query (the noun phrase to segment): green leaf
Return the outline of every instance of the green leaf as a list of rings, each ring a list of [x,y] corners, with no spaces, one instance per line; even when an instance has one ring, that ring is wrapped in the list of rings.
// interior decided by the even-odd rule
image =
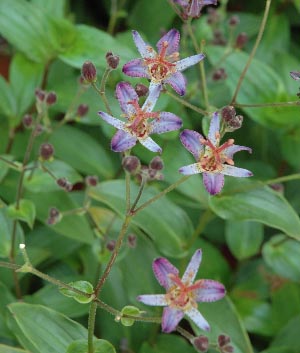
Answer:
[[[124,306],[126,307],[122,308],[121,313],[123,315],[127,315],[138,316],[140,315],[140,311],[137,307],[131,306]],[[136,320],[121,316],[121,323],[125,326],[131,326],[136,322],[134,321]]]
[[[15,97],[11,87],[5,79],[0,74],[0,90],[2,94],[1,93],[0,108],[0,112],[1,112],[6,116],[10,118],[15,117],[17,108],[15,107],[17,106],[16,97]]]
[[[115,349],[111,343],[105,340],[101,339],[98,339],[93,341],[94,353],[116,353]],[[67,353],[86,353],[88,349],[88,344],[86,340],[77,340],[73,342],[72,342],[68,348],[66,352]]]
[[[144,342],[140,350],[139,349],[139,353],[165,353],[169,352],[176,353],[196,353],[195,348],[192,347],[184,338],[180,336],[170,335],[165,335],[162,334],[158,335],[154,345],[148,342]]]
[[[0,159],[0,182],[4,179],[8,172],[10,167],[8,163],[5,162]],[[12,161],[13,160],[13,156],[4,154],[5,155],[1,155],[4,159],[8,161]]]
[[[22,349],[17,348],[8,346],[6,345],[0,344],[0,353],[29,353],[29,352]]]
[[[140,228],[149,235],[162,253],[168,256],[179,258],[185,255],[185,250],[186,242],[193,232],[193,228],[190,220],[185,212],[165,197],[148,206],[134,217],[133,216],[132,223]],[[90,190],[89,195],[93,198],[104,203],[110,207],[123,218],[126,207],[125,202],[125,182],[121,180],[114,180],[101,183],[96,187]],[[144,191],[139,203],[140,204],[148,200],[152,197],[158,194],[158,190],[147,186]],[[137,185],[132,183],[130,187],[131,191],[132,199],[137,195],[139,189]]]
[[[235,257],[240,260],[245,259],[254,255],[259,251],[261,244],[263,240],[263,225],[259,223],[248,221],[237,221],[231,220],[226,222],[225,231],[226,241],[229,248]]]
[[[3,341],[3,338],[11,340],[13,340],[14,336],[12,331],[8,328],[6,320],[7,310],[7,305],[15,301],[16,301],[16,299],[11,292],[8,287],[8,286],[0,282],[0,290],[1,294],[0,299],[0,340]],[[2,353],[3,352],[0,347],[0,353]]]
[[[55,18],[63,18],[64,16],[67,5],[66,0],[53,0],[46,2],[43,0],[31,0],[31,3],[41,8],[42,10]]]
[[[35,205],[31,200],[21,199],[19,204],[19,208],[17,210],[16,205],[16,203],[8,206],[7,211],[8,214],[12,219],[16,220],[20,220],[25,222],[30,226],[28,227],[33,228],[34,221],[36,216],[36,210]]]
[[[8,306],[18,330],[21,334],[23,338],[23,342],[24,347],[33,353],[59,353],[66,352],[67,348],[74,340],[83,339],[87,339],[87,330],[82,326],[76,322],[71,320],[65,316],[49,308],[39,305],[34,305],[23,303],[13,303]]]
[[[228,179],[225,184],[224,192],[218,196],[210,198],[210,206],[215,213],[220,217],[227,220],[242,221],[256,221],[277,229],[281,230],[291,237],[300,240],[300,221],[298,216],[285,198],[279,193],[259,183],[253,182],[248,180]]]
[[[68,126],[63,126],[55,131],[51,136],[49,140],[55,148],[55,155],[62,160],[67,161],[69,165],[86,175],[97,175],[109,178],[114,175],[114,170],[112,162],[107,151],[94,139],[86,133],[76,128]]]
[[[275,337],[271,344],[271,347],[278,348],[289,348],[291,353],[298,353],[300,349],[299,331],[300,323],[300,315],[297,315],[294,319],[290,320],[280,331]]]
[[[82,304],[86,304],[92,301],[93,299],[92,295],[93,291],[93,285],[90,283],[86,281],[75,281],[77,282],[72,282],[68,283],[69,285],[70,286],[83,292],[90,294],[90,297],[86,297],[66,288],[60,288],[60,292],[64,295],[68,297],[74,298],[76,301]]]
[[[300,242],[288,238],[282,234],[277,234],[264,244],[262,251],[263,257],[268,266],[276,273],[281,276],[297,282],[300,281],[300,270],[299,266],[300,250]]]

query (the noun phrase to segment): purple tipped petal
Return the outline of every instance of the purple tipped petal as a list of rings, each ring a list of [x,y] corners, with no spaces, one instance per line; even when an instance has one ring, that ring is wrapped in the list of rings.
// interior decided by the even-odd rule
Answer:
[[[224,178],[223,174],[218,173],[212,174],[214,173],[208,173],[204,172],[203,175],[203,182],[206,189],[211,195],[214,195],[220,192],[224,184]]]
[[[168,290],[173,283],[170,279],[168,275],[171,274],[178,276],[179,272],[177,268],[172,265],[167,259],[163,258],[158,258],[153,261],[153,269],[155,276],[158,281],[164,288]]]
[[[290,74],[291,77],[295,80],[300,80],[300,71],[291,71]]]
[[[202,173],[203,169],[202,171],[201,167],[199,163],[195,163],[193,164],[181,167],[179,170],[180,173],[184,175],[191,175],[195,174]]]
[[[198,161],[200,157],[200,155],[203,151],[203,146],[200,141],[200,139],[203,139],[203,136],[197,132],[192,130],[187,130],[187,129],[182,132],[180,136],[180,140],[187,150],[193,154],[194,158]]]
[[[162,331],[166,333],[169,333],[175,330],[177,325],[183,317],[184,316],[184,312],[180,310],[174,309],[169,307],[165,307],[163,311],[162,322]]]
[[[231,145],[233,146],[230,146],[224,150],[224,154],[229,158],[232,159],[233,155],[237,152],[243,150],[245,150],[249,152],[250,153],[252,153],[252,149],[248,147],[236,145]]]
[[[199,0],[192,0],[188,14],[191,17],[198,17],[200,16],[200,12],[202,7]]]
[[[98,113],[104,121],[105,121],[109,124],[117,128],[118,129],[123,130],[125,127],[125,123],[120,120],[115,118],[108,114],[104,112],[98,112]]]
[[[239,177],[249,177],[253,176],[253,173],[250,171],[246,169],[240,168],[234,166],[228,165],[223,165],[223,167],[222,174],[230,176]]]
[[[198,55],[194,55],[181,60],[177,62],[176,63],[176,68],[178,71],[182,71],[191,66],[196,64],[202,60],[206,56],[203,54],[196,54]]]
[[[161,112],[159,115],[159,119],[152,122],[151,125],[152,126],[151,133],[157,133],[159,134],[180,129],[182,125],[182,123],[181,119],[174,114],[173,113],[165,112]]]
[[[182,73],[178,71],[171,75],[170,77],[163,81],[164,83],[169,84],[170,84],[173,89],[181,96],[185,94],[186,88],[186,80]]]
[[[160,53],[163,47],[163,43],[166,42],[168,42],[168,46],[166,52],[166,56],[172,55],[171,54],[179,51],[179,47],[180,35],[179,31],[175,29],[172,29],[168,32],[158,41],[157,46],[158,52]]]
[[[165,295],[141,295],[137,297],[137,300],[147,305],[154,306],[165,306],[167,305],[167,301]]]
[[[143,63],[144,63],[143,59],[133,59],[125,64],[122,69],[123,73],[129,76],[134,77],[143,77],[150,78],[148,73],[147,68]]]
[[[128,116],[134,115],[136,113],[135,109],[132,104],[127,104],[130,102],[136,100],[138,100],[138,96],[131,84],[127,82],[121,82],[117,84],[116,91],[116,95],[119,102],[121,108],[124,113]]]
[[[113,136],[111,143],[111,147],[114,152],[122,152],[129,149],[135,145],[137,141],[137,138],[124,131],[120,130]]]
[[[199,302],[211,302],[216,301],[221,299],[225,296],[226,292],[225,287],[220,283],[216,281],[212,280],[200,280],[201,286],[200,288],[195,290],[194,293],[196,296],[196,301]]]
[[[216,136],[219,134],[220,126],[220,118],[218,112],[214,112],[212,117],[211,119],[210,126],[208,134],[208,138],[215,146],[218,142],[218,139],[220,139]]]
[[[132,33],[134,42],[138,50],[142,57],[143,58],[151,58],[155,57],[155,52],[151,46],[145,43],[145,42],[137,31],[133,30]]]
[[[139,139],[139,141],[142,145],[148,149],[153,152],[156,152],[161,153],[162,151],[161,147],[149,137],[148,137],[144,139]]]
[[[142,109],[146,112],[151,112],[153,109],[159,97],[161,91],[162,85],[159,83],[157,83],[151,82],[149,86],[149,92],[148,96],[143,105]]]
[[[201,249],[198,249],[194,254],[190,261],[182,278],[182,282],[187,284],[190,285],[194,280],[198,271],[202,258],[202,253]]]
[[[187,310],[185,313],[199,328],[206,331],[210,331],[210,327],[207,321],[206,321],[202,315],[196,308],[194,308]]]

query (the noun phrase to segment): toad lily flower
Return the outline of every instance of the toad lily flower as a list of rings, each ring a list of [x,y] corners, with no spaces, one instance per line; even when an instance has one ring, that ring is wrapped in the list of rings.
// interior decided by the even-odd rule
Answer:
[[[151,80],[150,89],[154,86],[160,86],[161,89],[163,84],[170,84],[173,89],[180,95],[184,95],[186,90],[186,81],[181,71],[199,62],[204,58],[203,54],[194,55],[181,60],[179,60],[179,49],[180,33],[175,29],[171,29],[157,42],[157,53],[152,47],[145,43],[141,36],[137,31],[133,31],[133,39],[138,50],[142,57],[141,59],[135,59],[130,61],[123,66],[123,71],[126,75],[134,77],[144,77]]]
[[[145,102],[141,108],[138,102],[139,98],[133,87],[128,82],[120,82],[116,88],[116,95],[125,118],[128,121],[124,122],[104,112],[98,112],[102,119],[118,129],[111,142],[111,147],[114,152],[122,152],[133,147],[136,143],[138,141],[149,150],[155,152],[161,152],[161,148],[149,137],[150,134],[155,133],[160,134],[162,133],[179,129],[182,125],[181,119],[172,113],[166,112],[151,112],[158,98],[160,91],[159,87],[149,90],[149,94]]]
[[[179,272],[166,258],[157,258],[153,263],[153,271],[159,283],[166,289],[167,293],[159,295],[140,295],[137,299],[145,304],[153,306],[165,306],[162,318],[162,331],[168,333],[175,330],[180,320],[186,315],[201,329],[209,331],[210,327],[208,323],[197,309],[197,302],[211,302],[216,301],[224,297],[225,293],[225,287],[220,283],[213,280],[201,279],[194,282],[202,257],[202,252],[199,248],[194,254],[182,278],[179,278]]]
[[[202,9],[204,6],[211,5],[217,5],[217,0],[174,0],[175,3],[177,3],[182,6],[187,16],[194,18],[199,17]]]
[[[197,162],[179,169],[180,173],[187,175],[203,173],[203,181],[206,189],[212,196],[220,192],[224,184],[224,175],[239,177],[249,177],[253,175],[249,170],[238,168],[234,166],[233,157],[234,153],[242,150],[246,150],[251,153],[252,151],[250,148],[238,145],[234,145],[234,140],[230,139],[220,146],[220,119],[219,114],[215,112],[211,120],[209,131],[207,140],[198,132],[190,130],[184,130],[180,136],[181,141],[187,150],[193,154]]]

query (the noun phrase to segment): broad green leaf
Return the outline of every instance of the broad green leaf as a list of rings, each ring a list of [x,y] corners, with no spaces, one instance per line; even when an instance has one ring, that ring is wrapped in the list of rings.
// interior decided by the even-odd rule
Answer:
[[[179,258],[184,256],[186,243],[193,231],[192,225],[186,213],[180,208],[164,197],[147,207],[139,213],[132,219],[132,223],[140,228],[152,238],[155,244],[160,250],[165,255]],[[125,181],[121,180],[116,180],[101,183],[96,187],[90,190],[90,196],[95,199],[104,203],[110,207],[123,218],[126,206],[125,201]],[[158,190],[147,186],[144,191],[139,203],[140,205],[154,196],[158,194]],[[130,187],[131,190],[132,200],[138,195],[138,186],[132,183]]]
[[[24,347],[30,351],[33,349],[32,353],[59,353],[66,352],[67,348],[74,340],[83,339],[87,339],[87,330],[82,326],[76,322],[71,320],[65,316],[49,308],[39,305],[34,305],[23,303],[13,303],[8,306],[17,327],[21,332],[25,339],[23,343],[25,343]]]
[[[2,113],[9,118],[13,118],[16,116],[17,106],[16,98],[11,87],[8,83],[4,78],[4,77],[0,75],[0,89],[1,93],[0,108],[0,112]]]
[[[7,325],[5,320],[7,313],[7,305],[15,301],[16,299],[9,289],[4,283],[0,282],[0,294],[1,292],[0,301],[0,340],[4,340],[2,339],[4,338],[12,340],[14,335],[12,331],[10,331]],[[0,347],[0,353],[2,353],[1,348],[1,344]]]
[[[272,348],[265,350],[264,350],[260,353],[296,353],[300,352],[298,350],[293,348],[294,347],[282,347],[278,348]]]
[[[88,297],[86,297],[66,288],[61,288],[60,291],[62,294],[68,297],[73,298],[77,301],[82,304],[86,304],[90,302],[93,300],[92,296]],[[72,287],[88,294],[92,294],[93,292],[93,288],[92,284],[86,281],[75,281],[77,282],[73,282],[67,283]]]
[[[22,349],[17,348],[9,346],[2,344],[0,344],[0,353],[29,353],[29,352]]]
[[[0,159],[0,182],[4,179],[10,167],[8,163],[5,162]],[[4,159],[11,162],[13,160],[13,156],[4,154],[5,155],[1,155]]]
[[[30,226],[28,227],[33,228],[34,221],[36,216],[36,211],[35,204],[30,200],[25,199],[21,199],[18,208],[16,207],[17,205],[16,203],[8,206],[7,210],[7,214],[13,219],[16,220],[20,220],[25,222]]]
[[[235,257],[240,260],[250,257],[254,255],[259,251],[261,244],[263,240],[263,224],[249,221],[238,221],[230,220],[226,222],[225,231],[226,241],[229,248]]]
[[[300,323],[300,315],[297,315],[297,316],[288,322],[279,332],[275,337],[271,343],[271,347],[278,348],[289,348],[291,353],[297,352],[298,353],[300,349],[299,331]]]
[[[262,254],[264,259],[267,264],[274,272],[283,277],[298,282],[300,279],[300,270],[299,266],[300,250],[300,242],[293,239],[287,238],[284,234],[279,234],[272,237],[269,241],[265,243],[262,250]]]
[[[41,8],[42,10],[55,18],[63,18],[66,10],[67,4],[66,0],[53,0],[46,2],[43,0],[31,0],[31,3]]]
[[[76,25],[76,38],[73,43],[69,46],[65,52],[60,54],[59,58],[67,64],[77,68],[81,68],[83,63],[87,60],[92,61],[97,67],[106,68],[107,62],[106,64],[105,56],[108,51],[111,51],[115,54],[120,56],[120,66],[126,62],[134,58],[134,54],[125,45],[114,38],[104,31],[85,25]]]
[[[225,187],[223,193],[215,197],[210,197],[210,208],[220,217],[227,220],[242,221],[256,221],[277,229],[281,230],[291,237],[300,240],[300,221],[298,216],[285,198],[279,193],[261,184],[247,180],[228,179],[225,183]]]
[[[93,341],[94,353],[116,353],[116,351],[112,344],[106,340],[100,339],[98,339]],[[86,353],[88,350],[88,344],[86,340],[77,340],[73,342],[72,342],[68,348],[66,352],[67,353]]]
[[[97,141],[86,133],[76,128],[68,126],[63,126],[55,131],[51,136],[49,140],[55,147],[55,155],[62,160],[67,161],[70,166],[87,175],[98,175],[107,178],[113,177],[114,172],[113,165],[108,153]]]
[[[296,129],[294,128],[289,131],[286,132],[280,136],[281,151],[282,151],[283,158],[285,158],[289,164],[295,168],[298,168],[300,161],[300,129],[298,128]]]
[[[25,188],[32,192],[44,192],[57,191],[62,189],[57,185],[56,180],[48,173],[42,170],[43,166],[47,168],[56,178],[66,178],[70,183],[74,184],[81,181],[82,179],[81,175],[74,169],[64,162],[57,159],[52,160],[54,161],[48,162],[44,162],[40,169],[36,169],[32,174],[30,170],[25,174],[24,183]]]
[[[196,351],[194,347],[190,344],[183,338],[179,336],[171,335],[161,334],[159,335],[158,335],[154,345],[149,343],[150,342],[144,342],[142,346],[139,351],[139,353],[165,353],[169,352],[176,353],[195,353]]]

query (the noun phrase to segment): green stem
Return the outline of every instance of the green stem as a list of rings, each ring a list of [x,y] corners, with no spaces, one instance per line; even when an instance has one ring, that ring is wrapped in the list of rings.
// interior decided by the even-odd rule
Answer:
[[[19,168],[21,167],[17,164],[1,156],[0,157],[0,161],[1,161],[7,164],[13,168],[17,170],[21,169]]]
[[[298,106],[300,105],[300,101],[293,101],[289,102],[279,102],[269,103],[251,104],[243,104],[233,103],[233,106],[240,108],[247,107],[277,107],[284,106],[282,107],[289,106]]]
[[[105,91],[106,83],[110,73],[112,70],[111,68],[107,67],[102,77],[99,90],[95,83],[92,83],[93,88],[97,91],[101,98],[105,106],[107,112],[111,115],[112,115],[112,112],[109,106]]]
[[[188,248],[190,248],[192,246],[199,236],[203,231],[208,223],[215,217],[214,213],[209,209],[207,209],[204,213],[203,215],[202,213],[197,226],[197,227],[193,233],[191,238],[188,244]]]
[[[278,183],[285,182],[289,181],[296,180],[300,179],[300,173],[295,173],[297,174],[293,174],[286,176],[280,177],[268,180],[268,181],[263,182],[263,184],[268,185]]]
[[[206,116],[210,115],[209,112],[206,111],[196,106],[181,98],[169,91],[166,91],[166,95],[167,94],[175,100],[182,104],[183,105],[203,115],[207,115]]]
[[[142,210],[160,198],[164,196],[169,192],[171,191],[184,182],[190,177],[190,175],[186,175],[184,176],[176,182],[161,192],[160,193],[149,200],[136,209],[134,210],[133,215],[135,215]]]
[[[117,4],[117,0],[111,0],[111,6],[110,17],[108,26],[107,31],[110,35],[113,35],[114,31],[114,30],[118,16],[117,11],[118,13]]]
[[[260,27],[258,35],[256,39],[256,41],[248,59],[248,60],[241,74],[235,91],[232,99],[230,105],[234,105],[239,91],[242,83],[248,70],[253,59],[256,53],[256,51],[261,41],[264,31],[268,16],[271,3],[271,0],[267,0],[266,3],[264,14]]]
[[[93,339],[94,337],[95,320],[96,316],[97,304],[96,302],[91,302],[90,306],[88,322],[88,353],[94,353]]]
[[[176,331],[178,332],[189,341],[192,343],[192,342],[195,337],[187,331],[181,327],[179,326],[177,326]]]
[[[140,187],[136,198],[132,205],[132,207],[130,209],[129,214],[134,214],[135,212],[135,208],[139,201],[142,195],[146,181],[145,177],[142,177],[142,179]]]

